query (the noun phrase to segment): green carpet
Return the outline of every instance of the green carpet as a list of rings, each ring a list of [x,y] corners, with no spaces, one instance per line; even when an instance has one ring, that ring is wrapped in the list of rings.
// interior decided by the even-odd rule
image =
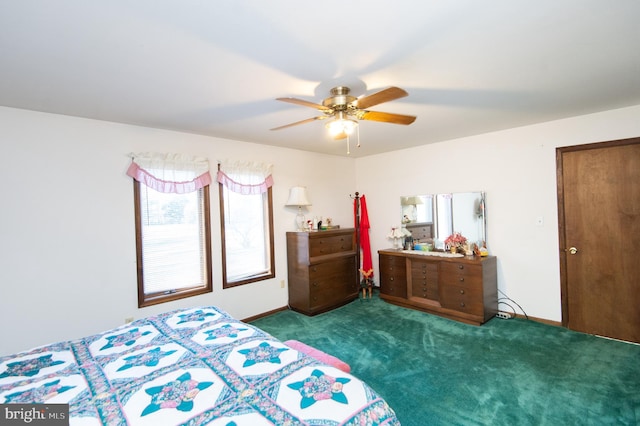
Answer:
[[[366,382],[388,401],[404,426],[447,425],[640,425],[640,346],[601,338],[522,319],[501,320],[495,318],[480,327],[463,324],[436,316],[388,304],[375,296],[368,300],[357,300],[336,310],[310,317],[287,310],[251,322],[281,340],[296,339],[338,357],[351,365],[353,374]]]

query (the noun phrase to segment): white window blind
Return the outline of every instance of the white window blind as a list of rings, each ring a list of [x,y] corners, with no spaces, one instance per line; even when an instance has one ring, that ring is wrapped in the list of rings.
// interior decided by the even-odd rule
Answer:
[[[205,284],[207,275],[205,257],[204,207],[202,194],[203,189],[184,194],[160,193],[146,186],[141,186],[141,215],[144,275],[144,294],[164,293],[201,286]]]

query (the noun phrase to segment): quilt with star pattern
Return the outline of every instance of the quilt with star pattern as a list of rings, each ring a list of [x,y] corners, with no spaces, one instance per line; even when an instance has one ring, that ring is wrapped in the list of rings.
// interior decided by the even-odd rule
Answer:
[[[176,425],[323,425],[400,425],[394,412],[382,398],[365,383],[352,375],[330,366],[293,349],[260,329],[235,319],[218,307],[208,306],[173,311],[138,320],[124,326],[81,339],[56,343],[0,358],[0,403],[62,403],[70,405],[70,425],[148,425],[153,426]]]

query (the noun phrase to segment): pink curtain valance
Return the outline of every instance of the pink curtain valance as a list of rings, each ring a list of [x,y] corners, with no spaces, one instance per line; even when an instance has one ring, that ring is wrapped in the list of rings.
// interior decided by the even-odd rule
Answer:
[[[244,195],[254,195],[266,192],[273,184],[273,178],[271,173],[272,165],[268,164],[252,162],[223,162],[219,164],[219,169],[217,175],[217,181],[223,185],[231,191]]]
[[[175,193],[180,194],[193,192],[210,184],[212,180],[209,170],[209,164],[207,158],[186,156],[181,154],[140,153],[132,155],[132,162],[128,169],[126,174],[148,187],[163,193]]]

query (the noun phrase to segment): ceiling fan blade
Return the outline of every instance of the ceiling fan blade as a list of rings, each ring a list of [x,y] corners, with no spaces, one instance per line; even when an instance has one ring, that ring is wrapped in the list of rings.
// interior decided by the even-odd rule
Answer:
[[[408,93],[404,90],[400,88],[396,87],[390,87],[380,91],[367,96],[362,97],[357,100],[357,107],[360,109],[365,109],[375,105],[408,96]]]
[[[307,101],[295,98],[276,98],[276,100],[277,100],[294,104],[313,108],[322,111],[328,110],[331,108],[326,107],[326,106]]]
[[[417,116],[403,115],[383,112],[369,111],[359,111],[358,118],[362,120],[366,120],[382,122],[397,124],[408,125],[414,122]]]
[[[298,125],[312,122],[317,120],[321,120],[327,118],[326,116],[318,116],[316,117],[310,118],[296,122],[285,125],[270,129],[271,130],[278,130]]]

